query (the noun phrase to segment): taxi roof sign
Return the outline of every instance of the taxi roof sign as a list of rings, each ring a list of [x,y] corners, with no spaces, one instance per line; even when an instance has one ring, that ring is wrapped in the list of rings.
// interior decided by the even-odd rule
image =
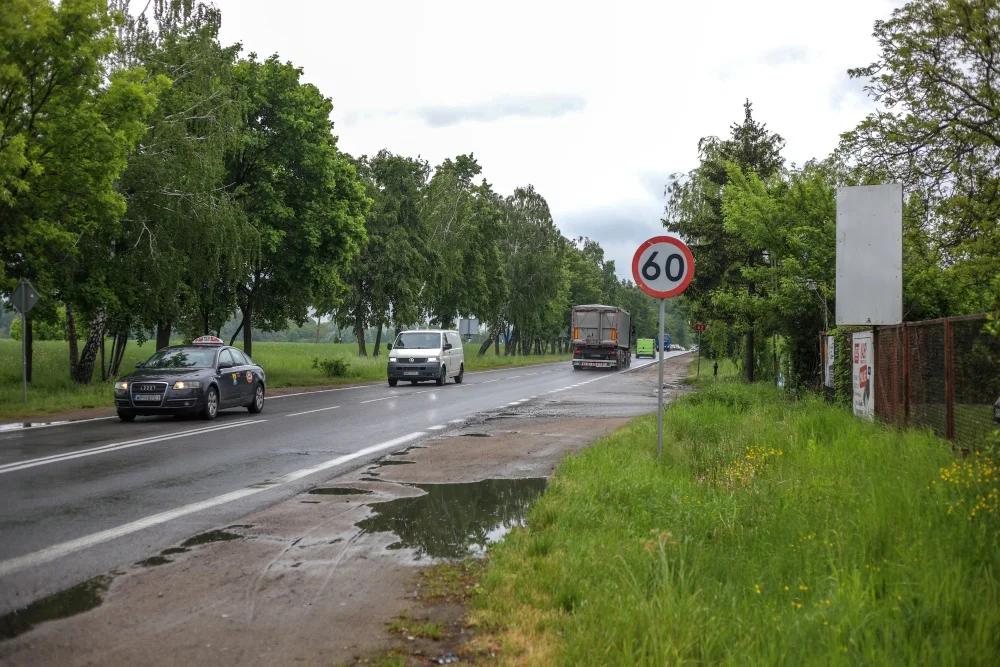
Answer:
[[[225,344],[223,340],[215,336],[202,336],[194,339],[193,344],[217,345]]]

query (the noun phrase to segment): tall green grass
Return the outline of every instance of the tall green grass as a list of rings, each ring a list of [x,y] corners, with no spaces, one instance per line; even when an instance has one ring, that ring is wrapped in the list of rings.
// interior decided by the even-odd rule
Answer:
[[[20,342],[4,338],[0,343],[0,418],[12,418],[96,407],[109,407],[112,403],[112,391],[109,383],[100,382],[99,360],[92,384],[83,386],[73,383],[69,377],[68,343],[56,341],[35,342],[33,357],[33,380],[29,388],[29,403],[26,409],[22,401]],[[358,357],[356,344],[319,343],[262,343],[254,344],[254,360],[264,368],[267,375],[269,388],[332,385],[385,379],[387,352],[383,349],[380,357]],[[465,345],[465,363],[468,371],[569,360],[571,355],[548,355],[508,357],[494,355],[492,349],[484,357],[477,357],[479,345]],[[131,340],[127,346],[121,369],[123,375],[154,353],[156,347],[151,341],[140,346]],[[336,357],[346,359],[349,372],[343,377],[329,378],[313,366],[313,359],[329,359]],[[110,342],[106,348],[110,356]]]
[[[694,664],[995,664],[1000,651],[1000,518],[997,462],[984,454],[957,460],[946,443],[926,433],[895,431],[857,419],[812,397],[794,402],[768,386],[719,381],[670,406],[666,412],[664,458],[656,461],[656,417],[642,418],[564,462],[530,514],[527,528],[516,530],[493,550],[473,616],[484,629],[494,629],[511,661],[573,665]]]

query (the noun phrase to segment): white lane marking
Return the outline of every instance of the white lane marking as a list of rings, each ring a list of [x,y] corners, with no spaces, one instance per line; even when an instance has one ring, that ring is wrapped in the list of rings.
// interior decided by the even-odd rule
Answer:
[[[359,385],[353,385],[349,386],[325,389],[286,394],[267,396],[267,401],[291,397],[318,394],[355,389],[360,389],[374,387],[382,383],[371,383],[373,384]]]
[[[45,548],[35,552],[0,562],[0,577],[31,567],[55,560],[75,552],[191,514],[260,493],[373,453],[395,447],[425,435],[422,431],[413,433],[317,464],[253,486],[163,512],[123,525]]]
[[[426,430],[430,430],[433,431],[445,429],[447,427],[444,425],[434,425],[436,426],[431,426]]]
[[[362,401],[359,402],[359,404],[365,404],[373,402],[383,401],[386,400],[390,400],[398,396],[390,396]]]
[[[517,401],[513,401],[515,402],[510,402],[506,404],[509,406],[515,406],[519,404],[521,402]]]
[[[117,419],[116,415],[107,417],[100,417],[76,420],[68,420],[46,423],[34,424],[31,418],[25,418],[18,422],[13,422],[5,424],[0,424],[0,433],[23,431],[31,431],[36,429],[61,426],[67,426],[96,421],[105,420]],[[38,417],[35,419],[44,419],[44,417]]]
[[[249,425],[263,423],[268,420],[260,419],[261,420],[246,421],[225,425],[194,429],[172,434],[166,434],[158,436],[152,436],[140,439],[115,443],[94,448],[11,463],[0,466],[0,474],[4,474],[38,466],[70,460],[168,440],[193,436]]]
[[[467,420],[465,419],[454,419],[447,422],[449,423],[456,424],[463,423]]]
[[[311,410],[285,415],[287,417],[291,417],[308,414],[312,413],[340,408],[342,406],[331,406],[328,407]]]
[[[500,378],[500,379],[485,381],[484,381],[478,384],[487,384],[497,382],[503,380],[503,378]]]

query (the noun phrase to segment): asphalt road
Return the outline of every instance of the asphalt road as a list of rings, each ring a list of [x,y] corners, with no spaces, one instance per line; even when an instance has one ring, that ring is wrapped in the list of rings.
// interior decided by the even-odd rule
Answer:
[[[26,428],[0,428],[0,614],[94,576],[137,562],[200,532],[238,523],[239,518],[444,430],[458,428],[479,414],[561,393],[587,392],[590,382],[615,382],[618,374],[605,371],[573,371],[568,362],[466,374],[463,385],[401,384],[393,389],[384,384],[347,387],[267,398],[263,413],[251,416],[245,409],[222,412],[214,422],[169,418],[141,418],[129,425],[112,418]],[[634,360],[631,371],[655,362]]]

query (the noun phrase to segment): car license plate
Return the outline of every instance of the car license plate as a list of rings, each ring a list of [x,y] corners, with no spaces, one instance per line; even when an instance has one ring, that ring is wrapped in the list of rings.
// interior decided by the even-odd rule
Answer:
[[[419,374],[418,371],[404,371],[403,374],[405,376],[414,376]]]
[[[157,402],[157,403],[162,401],[162,394],[133,394],[133,402]]]

